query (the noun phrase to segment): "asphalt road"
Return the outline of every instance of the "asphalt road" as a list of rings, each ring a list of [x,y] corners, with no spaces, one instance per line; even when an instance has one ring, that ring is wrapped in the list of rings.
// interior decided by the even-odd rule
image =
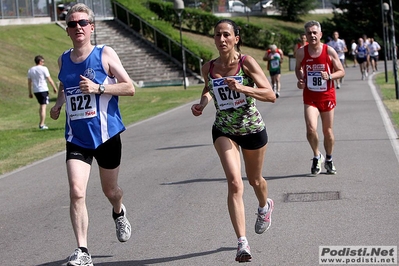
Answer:
[[[261,236],[254,233],[257,203],[253,191],[245,179],[245,201],[248,238],[253,256],[252,265],[284,266],[295,265],[304,266],[319,265],[319,246],[396,246],[399,242],[398,226],[399,222],[399,152],[397,135],[382,104],[373,82],[373,75],[362,82],[358,68],[346,68],[347,73],[342,88],[338,90],[335,123],[336,144],[334,153],[337,175],[333,176],[322,173],[315,177],[309,176],[312,153],[306,140],[301,91],[295,88],[296,80],[293,73],[283,75],[281,96],[275,104],[258,102],[258,106],[267,124],[269,143],[265,161],[264,174],[269,186],[269,195],[275,202],[271,228]],[[94,163],[88,190],[89,228],[89,248],[95,264],[100,266],[155,265],[235,265],[236,239],[227,211],[226,200],[227,187],[222,169],[211,141],[211,128],[214,117],[214,105],[209,105],[201,117],[193,117],[190,111],[191,103],[131,126],[122,134],[123,148],[123,160],[120,173],[120,184],[124,191],[124,201],[133,231],[131,240],[120,244],[116,238],[110,205],[101,192],[96,162]],[[61,153],[0,177],[0,265],[65,265],[67,258],[76,246],[69,218],[69,202],[64,153]]]

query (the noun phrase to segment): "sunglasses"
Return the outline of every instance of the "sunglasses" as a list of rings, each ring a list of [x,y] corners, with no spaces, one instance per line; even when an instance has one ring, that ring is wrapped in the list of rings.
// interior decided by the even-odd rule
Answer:
[[[78,24],[82,27],[84,27],[92,23],[88,20],[84,19],[77,21],[69,21],[67,24],[68,28],[73,28],[77,27],[77,23]]]

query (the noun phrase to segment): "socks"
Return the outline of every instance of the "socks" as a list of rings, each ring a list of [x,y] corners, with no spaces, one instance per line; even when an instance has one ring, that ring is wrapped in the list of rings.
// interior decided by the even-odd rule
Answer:
[[[238,242],[248,242],[246,237],[244,236],[239,238],[238,237]]]
[[[332,161],[332,155],[330,155],[326,154],[326,161]],[[321,152],[319,155],[314,157],[314,158],[319,159],[321,158]]]
[[[82,252],[89,254],[88,249],[85,247],[79,247],[79,250],[80,248]]]
[[[264,214],[268,211],[269,207],[269,205],[267,202],[266,206],[262,207],[259,206],[258,209],[258,213]]]
[[[124,214],[123,208],[121,212],[121,213],[118,214],[114,212],[116,211],[113,210],[113,214],[111,215],[113,215],[113,219],[115,220],[120,217],[125,215]]]

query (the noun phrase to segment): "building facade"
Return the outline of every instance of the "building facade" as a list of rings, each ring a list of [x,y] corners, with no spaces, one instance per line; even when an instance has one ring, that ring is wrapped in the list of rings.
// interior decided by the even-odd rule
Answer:
[[[52,21],[56,21],[60,19],[60,16],[65,8],[69,5],[67,4],[60,4],[60,2],[55,0],[0,0],[0,19],[17,19],[38,18],[49,17]],[[113,17],[111,5],[111,0],[79,0],[75,2],[71,2],[71,4],[78,2],[79,3],[84,3],[90,7],[94,12],[97,17]]]

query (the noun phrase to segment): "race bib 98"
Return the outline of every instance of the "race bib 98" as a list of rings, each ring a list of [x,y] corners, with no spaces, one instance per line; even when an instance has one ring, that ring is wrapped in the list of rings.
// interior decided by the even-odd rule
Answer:
[[[327,81],[323,79],[320,71],[315,72],[311,71],[313,72],[307,72],[307,86],[309,90],[318,92],[327,91]]]

